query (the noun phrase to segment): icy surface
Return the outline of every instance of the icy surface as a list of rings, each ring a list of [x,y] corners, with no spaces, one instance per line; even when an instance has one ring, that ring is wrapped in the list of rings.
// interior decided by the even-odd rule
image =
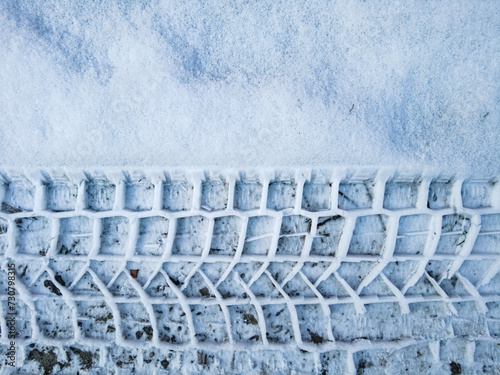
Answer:
[[[276,1],[240,2],[214,1],[161,2],[119,1],[27,1],[5,0],[0,3],[0,161],[1,165],[161,165],[242,167],[252,165],[314,165],[336,163],[355,165],[427,165],[479,174],[498,173],[500,149],[499,110],[499,50],[500,8],[498,1],[446,2]]]

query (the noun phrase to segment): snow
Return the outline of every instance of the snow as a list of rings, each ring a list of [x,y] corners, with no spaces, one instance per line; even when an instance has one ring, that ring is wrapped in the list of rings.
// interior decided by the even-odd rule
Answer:
[[[500,38],[500,7],[497,1],[459,2],[448,0],[439,2],[285,1],[234,2],[224,1],[151,2],[88,2],[4,0],[0,5],[0,164],[6,166],[195,166],[244,167],[250,166],[351,165],[429,166],[484,176],[500,172],[499,84]]]
[[[7,285],[6,263],[14,262],[18,279],[18,365],[28,372],[79,371],[100,367],[105,371],[214,373],[225,370],[279,373],[363,373],[377,370],[395,374],[409,368],[418,373],[499,371],[500,126],[500,6],[493,0],[471,2],[369,1],[133,1],[3,0],[0,7],[0,284]],[[0,353],[6,356],[6,335],[0,339]]]

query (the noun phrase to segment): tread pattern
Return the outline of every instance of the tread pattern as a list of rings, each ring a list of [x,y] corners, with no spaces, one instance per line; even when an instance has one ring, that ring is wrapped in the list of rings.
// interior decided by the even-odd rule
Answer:
[[[116,350],[150,351],[156,348],[193,353],[211,349],[224,350],[299,348],[315,355],[341,351],[349,354],[345,365],[353,371],[368,360],[362,350],[401,350],[420,341],[437,359],[444,341],[466,336],[484,342],[500,342],[500,201],[498,178],[479,181],[450,176],[382,170],[326,170],[250,172],[178,171],[38,172],[29,174],[6,171],[0,173],[0,224],[1,342],[8,343],[5,323],[7,263],[16,263],[18,299],[17,342],[77,352],[83,348],[98,348],[101,366]],[[195,362],[209,366],[204,355]],[[314,369],[320,370],[317,356]]]

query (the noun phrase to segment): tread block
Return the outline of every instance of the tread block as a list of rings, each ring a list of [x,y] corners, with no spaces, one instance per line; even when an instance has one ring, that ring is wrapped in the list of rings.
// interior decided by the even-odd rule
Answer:
[[[233,338],[238,342],[252,343],[261,342],[262,340],[260,333],[259,321],[256,309],[253,305],[233,305],[229,307],[229,312],[231,319],[231,333]]]
[[[57,244],[57,253],[63,255],[87,255],[90,251],[92,247],[93,237],[93,220],[85,216],[77,216],[60,219],[60,225],[59,236]]]
[[[109,217],[102,219],[101,224],[102,225],[101,240],[99,252],[101,254],[125,255],[127,242],[129,231],[129,220],[125,217],[117,216],[115,217]]]
[[[274,180],[269,183],[268,191],[267,208],[279,211],[294,207],[295,203],[296,195],[296,186],[295,181],[291,178],[283,180]]]
[[[15,220],[16,230],[16,248],[18,253],[45,256],[50,248],[51,229],[50,220],[43,216],[34,216],[32,217],[28,217],[20,218]]]
[[[471,220],[469,216],[464,214],[453,214],[449,215],[444,215],[442,219],[442,227],[441,236],[435,252],[437,254],[456,254],[459,250],[461,245],[466,241],[469,230],[471,226]]]
[[[166,248],[169,229],[169,219],[161,216],[152,216],[152,217],[139,218],[139,229],[135,252],[137,255],[153,255],[157,256],[162,255]]]
[[[449,208],[451,203],[451,196],[453,185],[455,181],[451,179],[436,179],[431,182],[429,187],[428,200],[428,208],[433,209],[440,209]]]
[[[229,339],[224,316],[222,310],[219,305],[191,305],[191,313],[192,313],[196,339],[201,342],[220,343],[227,342]]]
[[[9,224],[7,220],[0,218],[0,255],[3,255],[7,249],[9,245],[9,240],[7,236],[7,233],[9,228]]]
[[[244,211],[253,210],[259,209],[261,205],[263,187],[257,177],[253,177],[241,176],[243,177],[235,182],[234,205],[235,209]]]
[[[163,183],[163,189],[162,208],[168,211],[176,212],[190,210],[192,206],[193,196],[193,186],[188,181],[184,180],[169,180]]]
[[[223,176],[218,176],[216,177],[211,177],[202,182],[201,189],[201,208],[208,211],[214,211],[223,210],[227,208],[228,200],[228,184],[226,180]]]
[[[498,181],[494,180],[488,181],[465,181],[462,185],[461,193],[462,199],[462,204],[464,207],[473,209],[491,207],[492,203],[492,199],[495,189],[498,189]]]
[[[302,251],[304,247],[306,235],[305,234],[310,232],[311,226],[311,220],[310,218],[298,215],[292,215],[283,217],[277,251],[276,254],[281,255],[299,255]]]
[[[397,178],[389,180],[386,184],[384,198],[383,207],[390,210],[396,210],[412,208],[416,207],[419,187],[421,182],[418,178],[413,180],[401,180]]]
[[[219,217],[214,220],[214,226],[210,254],[231,255],[235,254],[238,246],[242,222],[241,218],[234,216],[222,216],[224,217]]]
[[[9,183],[4,186],[5,192],[2,203],[2,212],[9,213],[15,213],[23,211],[29,212],[34,210],[35,189],[34,184],[26,178],[9,181]]]
[[[317,236],[314,237],[310,253],[314,255],[334,256],[338,250],[338,247],[345,221],[343,217],[339,215],[333,215],[335,216],[321,217],[318,218],[317,229]]]
[[[153,336],[153,328],[150,322],[150,318],[143,304],[141,303],[118,303],[117,307],[120,314],[121,320],[122,335],[125,340],[145,342],[147,341],[151,341]]]
[[[484,315],[478,314],[478,307],[477,303],[473,301],[469,302],[458,302],[453,304],[456,310],[458,315],[452,317],[452,326],[455,337],[480,337],[489,335],[487,323]]]
[[[150,181],[145,178],[140,178],[140,179],[132,181],[127,182],[125,188],[125,208],[134,211],[144,211],[151,210],[153,206],[154,196],[154,186],[151,181]]]
[[[338,198],[338,207],[343,210],[367,209],[372,207],[373,196],[374,192],[373,193],[374,184],[372,180],[360,181],[342,180],[339,185]]]
[[[431,219],[431,215],[419,214],[417,215],[411,215],[401,216],[398,228],[398,233],[394,253],[400,255],[404,254],[419,255],[423,254],[429,234]]]
[[[15,321],[15,329],[12,333],[9,329],[9,335],[4,337],[12,339],[11,335],[14,334],[16,339],[28,339],[32,337],[32,328],[31,321],[32,311],[21,299],[17,298],[16,303],[15,310],[16,314]],[[1,302],[1,306],[3,310],[4,314],[11,311],[7,300]],[[8,316],[3,314],[2,318],[6,319]]]
[[[274,232],[275,218],[271,216],[251,216],[248,221],[246,237],[243,250],[243,254],[256,254],[265,255],[269,252]]]
[[[60,299],[43,299],[35,302],[36,316],[36,321],[42,335],[47,338],[58,339],[70,339],[74,337],[74,332],[72,318],[72,310]]]
[[[348,251],[348,255],[381,255],[383,250],[386,237],[387,216],[383,215],[371,215],[369,216],[362,216],[357,218],[350,245]]]
[[[47,209],[54,212],[62,212],[71,211],[75,210],[77,201],[78,191],[78,186],[68,181],[67,182],[59,181],[49,183],[46,188],[47,200]]]
[[[111,341],[115,339],[115,333],[116,329],[113,315],[111,310],[104,300],[99,301],[76,301],[75,303],[77,311],[78,326],[83,336],[87,338]]]
[[[338,268],[337,272],[340,277],[344,279],[349,286],[355,291],[369,273],[377,264],[377,262],[367,261],[361,261],[359,262],[345,262]]]
[[[175,344],[184,344],[190,342],[190,338],[186,315],[180,304],[154,304],[153,309],[157,323],[159,340],[163,342]]]
[[[322,344],[329,341],[327,331],[329,323],[329,317],[324,314],[323,310],[319,304],[309,304],[305,305],[296,305],[297,315],[299,323],[301,335],[304,342],[311,342],[315,344]]]
[[[264,305],[262,306],[264,317],[266,321],[266,336],[269,342],[276,343],[288,343],[294,341],[294,336],[291,318],[287,305],[283,304],[275,304],[271,305]]]
[[[308,211],[315,212],[329,210],[331,209],[331,205],[332,183],[320,183],[306,182],[303,187],[302,208]]]
[[[202,216],[194,216],[190,217],[182,218],[177,219],[177,226],[175,238],[172,250],[172,254],[195,255],[201,255],[205,245],[205,241],[208,230],[208,220]]]
[[[116,192],[116,185],[107,180],[97,179],[86,181],[86,208],[91,211],[108,211],[112,210],[114,204]]]
[[[481,215],[481,228],[472,250],[472,253],[477,254],[500,254],[500,214],[492,214],[488,215]]]

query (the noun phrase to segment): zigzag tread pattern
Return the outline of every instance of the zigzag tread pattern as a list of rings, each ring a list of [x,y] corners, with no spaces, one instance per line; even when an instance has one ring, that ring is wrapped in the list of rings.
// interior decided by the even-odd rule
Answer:
[[[500,193],[498,177],[478,181],[451,175],[387,170],[321,169],[313,170],[209,171],[64,171],[0,171],[0,250],[1,343],[9,344],[6,321],[8,273],[14,263],[18,296],[17,342],[60,347],[75,345],[104,348],[117,347],[127,350],[177,350],[298,348],[316,354],[339,349],[350,353],[349,366],[355,366],[355,353],[373,347],[383,349],[413,345],[416,341],[448,340],[464,335],[498,343],[500,331]],[[437,315],[428,317],[429,308]]]

